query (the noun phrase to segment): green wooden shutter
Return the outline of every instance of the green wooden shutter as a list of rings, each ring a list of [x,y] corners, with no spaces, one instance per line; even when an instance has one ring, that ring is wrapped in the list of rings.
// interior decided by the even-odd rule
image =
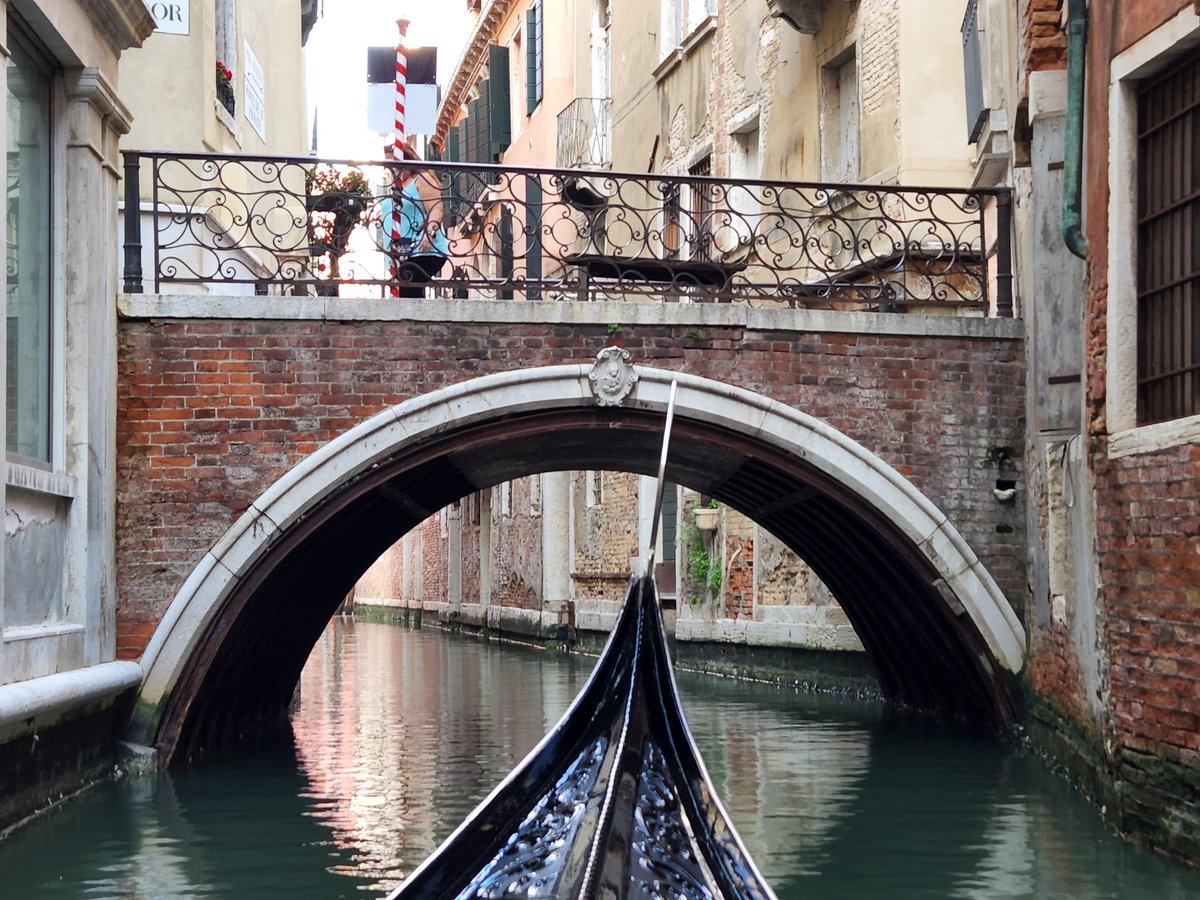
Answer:
[[[537,72],[536,68],[537,58],[537,12],[536,4],[527,9],[525,16],[526,96],[526,116],[531,115],[538,105],[537,86]]]
[[[536,89],[536,101],[540,104],[544,94],[543,86],[544,78],[544,36],[543,13],[543,0],[536,0],[534,7],[536,18],[536,33],[535,48],[536,52],[535,65],[536,77],[535,81]]]
[[[541,0],[537,0],[526,12],[526,114],[531,115],[540,103],[543,96],[543,9]]]
[[[528,277],[532,282],[542,279],[542,235],[541,230],[543,209],[543,194],[540,175],[527,175],[526,180],[525,202],[526,210],[526,268]],[[541,300],[540,290],[529,289],[527,299],[532,300]]]
[[[491,45],[489,49],[489,76],[487,80],[488,100],[488,113],[490,137],[490,162],[499,162],[500,154],[506,150],[511,141],[511,105],[509,85],[509,51],[507,47]]]

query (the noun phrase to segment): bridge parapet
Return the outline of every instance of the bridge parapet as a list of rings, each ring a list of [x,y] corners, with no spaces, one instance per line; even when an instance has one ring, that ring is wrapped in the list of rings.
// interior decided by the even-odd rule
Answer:
[[[931,311],[1012,316],[1008,191],[734,180],[720,178],[430,162],[359,161],[126,151],[125,289],[128,293],[200,290],[233,293],[352,296],[439,295],[506,300],[649,300],[691,302],[741,301],[755,306],[810,307],[871,311]],[[394,200],[406,186],[410,195],[424,193],[424,201]],[[430,250],[441,250],[445,261],[428,265]]]

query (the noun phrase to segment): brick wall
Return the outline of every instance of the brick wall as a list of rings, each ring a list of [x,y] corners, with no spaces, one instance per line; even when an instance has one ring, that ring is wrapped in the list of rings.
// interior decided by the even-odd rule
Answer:
[[[1107,416],[1109,213],[1109,95],[1111,58],[1186,8],[1195,6],[1194,0],[1147,0],[1124,4],[1089,3],[1084,192],[1087,240],[1084,374],[1087,454],[1094,486],[1098,596],[1072,598],[1074,603],[1095,605],[1100,621],[1099,665],[1102,672],[1099,723],[1087,708],[1097,700],[1083,695],[1078,659],[1061,620],[1031,633],[1031,658],[1026,673],[1047,724],[1076,755],[1075,765],[1083,778],[1093,777],[1117,826],[1161,851],[1200,861],[1200,645],[1200,450],[1192,444],[1108,459],[1109,426]],[[1026,20],[1027,67],[1061,69],[1066,63],[1065,33],[1056,32],[1061,0],[1030,0]]]
[[[531,514],[531,478],[515,479],[511,484],[511,512],[506,513],[499,503],[501,488],[494,490],[495,499],[493,503],[492,554],[493,558],[491,600],[492,604],[532,610],[540,609],[542,601],[542,520],[539,512]]]
[[[1025,71],[1061,69],[1066,67],[1066,32],[1061,28],[1063,0],[1029,0],[1024,25]]]
[[[741,327],[623,326],[614,338],[606,325],[461,324],[457,323],[124,320],[120,323],[117,549],[120,656],[137,657],[159,617],[195,564],[254,499],[307,453],[376,412],[418,394],[486,373],[554,363],[587,361],[611,342],[626,346],[636,363],[677,369],[746,387],[825,420],[896,466],[950,516],[1014,601],[1021,601],[1024,582],[1020,509],[998,507],[991,494],[995,474],[984,462],[991,446],[1022,444],[1023,355],[1019,341],[960,337],[752,331]],[[439,588],[426,581],[426,599]]]
[[[1200,445],[1185,446],[1112,460],[1096,456],[1099,561],[1106,611],[1106,640],[1109,656],[1115,768],[1124,785],[1120,826],[1178,854],[1200,861],[1200,474]]]

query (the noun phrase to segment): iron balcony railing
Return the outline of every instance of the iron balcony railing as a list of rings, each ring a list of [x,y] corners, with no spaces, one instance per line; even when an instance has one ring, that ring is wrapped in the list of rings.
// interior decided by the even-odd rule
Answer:
[[[612,100],[608,98],[576,98],[559,113],[557,120],[557,167],[562,168],[609,168],[612,163],[611,134],[611,116]]]
[[[227,293],[338,294],[342,296],[435,295],[500,299],[616,299],[643,298],[879,310],[958,306],[1003,316],[1012,315],[1009,194],[1003,189],[958,190],[869,185],[833,185],[428,162],[364,162],[125,151],[125,288],[126,292],[207,290]],[[392,204],[394,179],[417,174],[429,183],[426,215],[445,239],[439,260],[412,203]]]

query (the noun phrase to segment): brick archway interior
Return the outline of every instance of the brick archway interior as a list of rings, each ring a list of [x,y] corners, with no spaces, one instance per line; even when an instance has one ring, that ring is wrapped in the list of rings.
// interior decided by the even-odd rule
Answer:
[[[656,470],[670,380],[680,385],[668,473],[673,480],[716,497],[753,518],[799,553],[835,593],[875,663],[885,690],[898,701],[970,715],[1001,726],[1012,720],[1008,677],[1023,665],[1024,632],[1008,601],[955,528],[927,498],[882,460],[825,424],[768,398],[702,378],[642,367],[633,394],[619,407],[597,407],[584,366],[570,364],[483,377],[407,401],[368,420],[312,454],[267,490],[205,556],[175,596],[141,659],[145,675],[130,737],[157,745],[167,760],[282,724],[302,664],[343,597],[374,558],[427,516],[470,492],[543,470],[606,469],[651,474]]]

